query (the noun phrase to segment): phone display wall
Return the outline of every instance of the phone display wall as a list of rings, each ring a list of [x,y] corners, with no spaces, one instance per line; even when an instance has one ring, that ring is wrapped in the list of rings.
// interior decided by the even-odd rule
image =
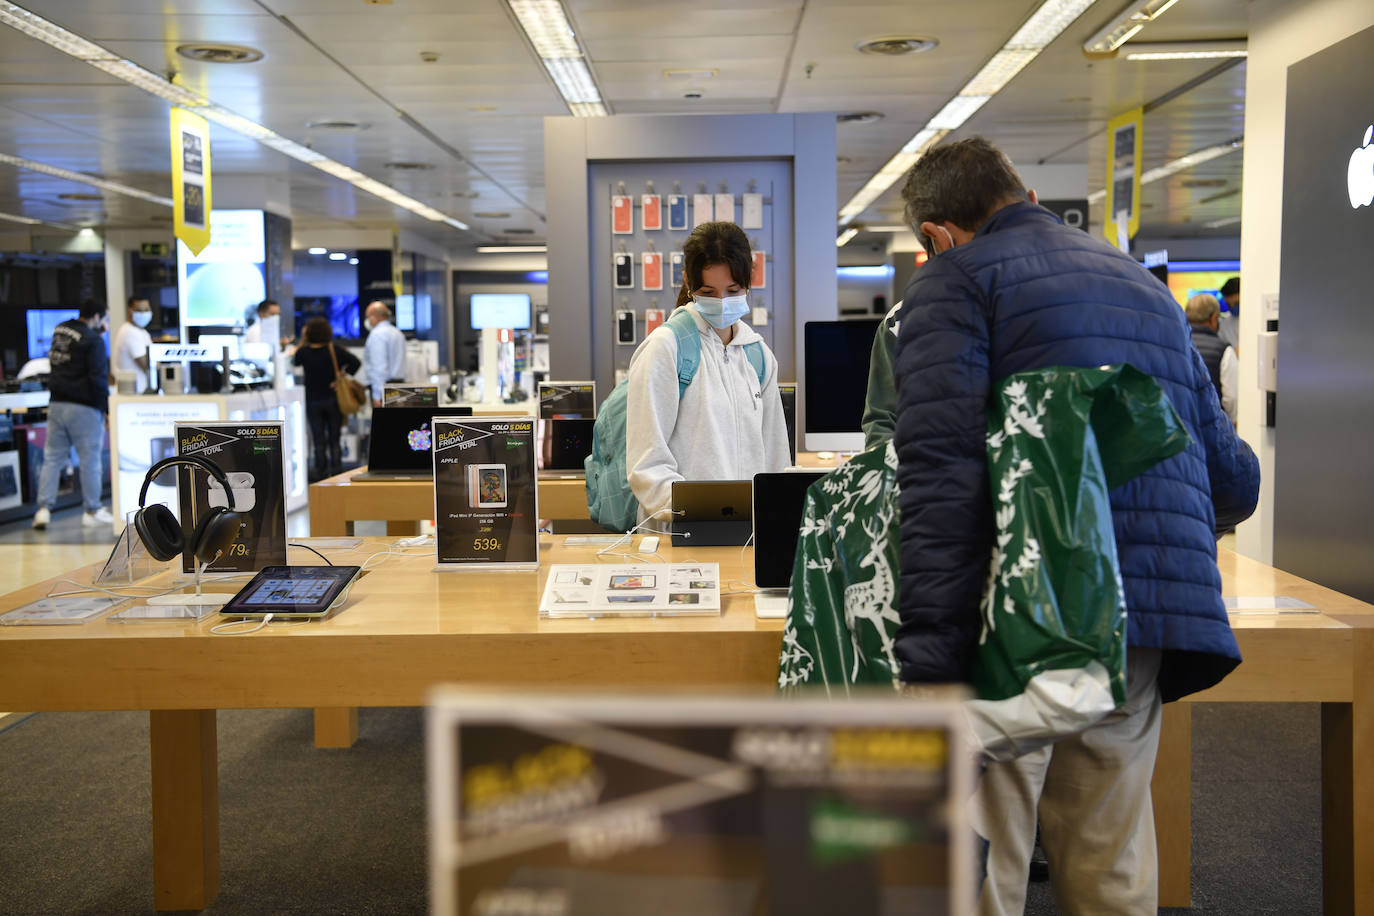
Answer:
[[[764,284],[749,291],[751,313],[744,318],[775,351],[779,328],[789,339],[793,325],[791,205],[792,195],[792,164],[784,160],[699,160],[677,162],[631,161],[590,164],[589,204],[593,227],[591,251],[593,319],[613,343],[611,372],[625,370],[635,349],[648,333],[646,312],[662,310],[667,317],[677,302],[682,266],[673,262],[698,220],[698,197],[710,203],[711,220],[726,216],[742,228],[753,250],[764,254]],[[757,193],[762,199],[761,227],[744,229],[744,195]],[[684,197],[685,220],[678,222],[670,218],[670,198]],[[658,198],[657,214],[650,212],[646,223],[645,197]],[[626,334],[624,312],[633,313],[634,334]],[[763,308],[766,322],[755,321],[754,308]],[[645,263],[645,255],[658,255],[659,265]],[[615,231],[628,223],[630,232]],[[623,213],[628,202],[628,221]]]

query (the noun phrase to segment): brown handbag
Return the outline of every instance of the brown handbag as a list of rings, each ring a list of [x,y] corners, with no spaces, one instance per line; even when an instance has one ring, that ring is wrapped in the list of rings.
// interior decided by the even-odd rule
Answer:
[[[340,371],[332,342],[328,345],[335,375],[335,390],[337,403],[341,412],[345,415],[352,415],[359,411],[365,402],[366,390],[358,381]]]

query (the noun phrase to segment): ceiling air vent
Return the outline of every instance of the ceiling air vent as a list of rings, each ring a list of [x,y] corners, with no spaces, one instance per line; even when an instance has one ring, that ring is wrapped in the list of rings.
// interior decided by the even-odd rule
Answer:
[[[533,235],[535,231],[531,228],[507,228],[502,233],[506,235]]]
[[[390,170],[401,171],[423,171],[430,170],[434,168],[433,164],[414,161],[392,161],[384,164],[384,167]]]
[[[305,126],[309,129],[317,129],[341,131],[355,131],[367,129],[370,125],[366,123],[348,119],[322,119],[318,120],[307,121]]]
[[[249,63],[263,59],[263,52],[247,46],[213,43],[182,44],[175,49],[181,57],[205,63]]]
[[[836,118],[838,124],[863,124],[874,123],[884,118],[884,114],[876,111],[858,111],[838,114]]]
[[[511,213],[507,212],[491,211],[478,211],[473,213],[474,217],[482,219],[503,219],[510,218]]]
[[[938,40],[921,36],[885,36],[860,42],[855,48],[864,53],[887,56],[900,56],[928,51],[938,46]]]
[[[103,201],[102,195],[93,193],[73,192],[68,193],[62,193],[58,195],[58,199],[70,201],[91,201],[98,202]]]

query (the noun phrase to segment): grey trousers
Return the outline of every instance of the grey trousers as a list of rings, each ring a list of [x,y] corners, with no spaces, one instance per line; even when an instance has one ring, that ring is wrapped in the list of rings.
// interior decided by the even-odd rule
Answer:
[[[980,894],[979,912],[985,916],[1004,916],[1023,913],[1038,810],[1042,843],[1049,861],[1052,886],[1059,910],[1068,916],[1080,914],[1157,914],[1158,882],[1156,844],[1150,788],[1159,741],[1162,703],[1156,682],[1161,660],[1160,650],[1129,648],[1127,656],[1127,699],[1124,705],[1091,728],[1010,762],[989,764],[969,807],[974,828],[989,841],[987,872]]]

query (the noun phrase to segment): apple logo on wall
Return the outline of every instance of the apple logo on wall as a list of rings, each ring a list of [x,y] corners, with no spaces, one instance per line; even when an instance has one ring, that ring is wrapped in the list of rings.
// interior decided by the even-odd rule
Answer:
[[[1370,143],[1374,136],[1374,124],[1364,132],[1362,145],[1351,154],[1348,165],[1347,181],[1350,204],[1354,209],[1374,203],[1374,144]]]

